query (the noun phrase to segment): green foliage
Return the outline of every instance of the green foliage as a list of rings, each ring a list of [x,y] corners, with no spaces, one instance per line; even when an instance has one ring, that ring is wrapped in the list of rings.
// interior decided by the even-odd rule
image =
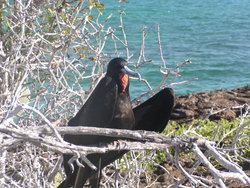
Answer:
[[[89,3],[90,4],[89,9],[97,8],[95,9],[97,9],[100,14],[101,12],[104,8],[104,4],[100,3],[95,0],[90,0]]]
[[[155,157],[154,158],[155,162],[159,164],[160,163],[167,160],[167,158],[164,151],[157,151]]]
[[[53,187],[58,187],[63,180],[62,174],[61,173],[57,173],[54,178],[55,186]]]
[[[247,119],[243,122],[238,118],[233,121],[230,121],[223,119],[217,122],[208,120],[204,121],[200,120],[195,120],[190,124],[179,124],[174,121],[168,124],[168,125],[165,129],[162,134],[170,136],[180,136],[189,130],[195,130],[196,135],[192,134],[188,134],[188,135],[197,137],[197,134],[207,139],[208,140],[217,142],[217,147],[226,147],[231,144],[237,132],[239,125],[245,122],[250,119]],[[160,164],[167,160],[166,151],[160,150],[158,151],[147,151],[143,154],[151,155],[152,160],[147,160],[146,164],[141,164],[144,168],[154,170],[156,169],[155,163]],[[246,158],[250,158],[250,139],[243,139],[240,137],[236,143],[236,148],[244,148],[238,150],[240,155]],[[118,162],[120,169],[123,171],[127,171],[129,167],[126,165],[126,161],[123,156]],[[194,153],[190,152],[191,153],[186,153],[182,152],[179,156],[187,156],[192,161],[194,157]],[[139,161],[146,161],[143,159],[143,155],[140,155],[140,151],[136,155]],[[170,155],[174,155],[175,150],[169,147],[168,151]],[[213,165],[220,167],[219,163],[211,158]],[[249,129],[244,129],[246,130],[241,131],[247,135],[250,135]],[[126,158],[130,160],[132,155],[130,153],[126,154]],[[244,162],[238,159],[234,159],[238,161],[237,162],[241,163]],[[248,128],[250,127],[248,124]]]
[[[168,124],[168,125],[163,132],[164,135],[173,136],[181,136],[185,132],[191,129],[196,131],[195,132],[199,135],[211,141],[215,141],[218,147],[226,147],[231,144],[235,138],[239,125],[249,120],[250,118],[246,119],[242,122],[238,117],[236,120],[230,121],[223,119],[217,122],[208,120],[204,121],[200,120],[195,120],[190,124],[179,124],[174,121]],[[237,151],[240,155],[246,158],[250,158],[250,138],[245,138],[242,133],[236,141],[236,148],[240,148]],[[155,162],[160,163],[164,162],[166,160],[166,156],[165,151],[157,151],[154,158]],[[248,129],[241,130],[243,131],[241,132],[246,134],[244,135],[250,135],[250,131],[249,130],[250,126],[248,124]],[[169,151],[170,154],[174,155],[174,150],[170,148]],[[190,133],[188,135],[197,137],[198,136]],[[188,155],[183,153],[180,155]],[[191,152],[190,155],[194,155]],[[235,159],[238,160],[240,159]],[[243,161],[238,161],[241,162]]]

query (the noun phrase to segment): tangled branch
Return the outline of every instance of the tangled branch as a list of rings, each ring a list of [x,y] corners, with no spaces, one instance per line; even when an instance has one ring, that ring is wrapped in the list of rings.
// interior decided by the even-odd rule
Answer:
[[[63,1],[36,0],[12,1],[0,2],[0,132],[0,187],[55,187],[64,174],[61,167],[61,154],[72,154],[77,159],[85,160],[87,164],[92,165],[86,159],[86,154],[99,152],[103,153],[113,150],[134,150],[117,162],[108,166],[103,171],[105,177],[101,183],[105,186],[122,187],[140,185],[143,173],[145,177],[146,187],[156,183],[158,178],[154,179],[146,173],[148,165],[153,164],[167,172],[165,167],[155,162],[156,150],[162,149],[169,159],[186,176],[181,179],[172,176],[173,185],[184,185],[186,181],[204,186],[208,186],[214,183],[224,187],[224,178],[233,176],[249,186],[249,179],[234,161],[239,159],[250,162],[241,152],[238,143],[249,138],[249,105],[238,107],[244,109],[238,126],[220,136],[219,142],[212,142],[201,136],[198,132],[200,125],[191,128],[180,137],[176,137],[148,132],[107,129],[99,129],[84,127],[63,127],[67,122],[80,108],[97,83],[105,73],[106,63],[114,56],[125,56],[131,66],[140,71],[141,67],[146,66],[155,60],[145,58],[145,44],[147,40],[147,29],[143,27],[139,56],[134,56],[130,51],[129,42],[126,37],[126,28],[123,23],[124,12],[120,11],[120,26],[117,30],[111,27],[109,23],[115,13],[104,17],[102,13],[104,5],[97,1]],[[190,63],[190,59],[170,66],[164,59],[160,36],[160,27],[156,27],[158,41],[159,55],[161,61],[156,71],[162,79],[156,87],[152,87],[149,80],[143,78],[139,84],[146,85],[147,90],[137,95],[133,101],[135,106],[144,97],[150,96],[158,90],[162,88],[185,83],[192,80],[175,81],[181,77],[181,67]],[[62,134],[72,134],[97,135],[117,137],[119,141],[108,144],[100,144],[93,146],[77,146],[63,141]],[[198,157],[191,171],[187,171],[182,165],[179,159],[183,152],[188,153],[195,153]],[[192,174],[202,164],[208,168],[214,177],[209,179]],[[214,167],[208,156],[214,156],[226,170],[220,171]],[[232,142],[224,147],[219,147],[226,137],[235,132]],[[175,156],[170,152],[171,148],[176,151]],[[216,131],[213,138],[218,137]],[[124,169],[127,175],[122,174]]]

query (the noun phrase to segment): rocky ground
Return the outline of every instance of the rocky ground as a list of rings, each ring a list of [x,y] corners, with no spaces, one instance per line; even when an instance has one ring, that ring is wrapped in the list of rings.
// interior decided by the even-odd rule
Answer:
[[[220,113],[212,115],[208,118],[211,120],[218,120],[222,118],[229,120],[233,120],[241,114],[240,110],[236,110],[229,107],[231,107],[246,104],[250,105],[250,85],[241,88],[230,90],[220,90],[212,92],[203,92],[190,94],[186,96],[176,96],[176,103],[171,119],[180,123],[189,123],[196,119],[203,119],[210,113],[212,108],[215,111],[223,109],[228,107],[228,109]],[[152,172],[152,176],[154,176],[157,180],[153,187],[155,188],[162,187],[167,187],[174,182],[172,176],[180,178],[184,177],[182,173],[178,170],[168,161],[161,164],[168,172],[160,168]],[[227,179],[226,182],[226,186],[230,188],[238,187],[239,188],[244,188],[249,187],[239,181],[234,179]],[[188,156],[180,159],[182,164],[188,171],[191,167],[189,164],[193,161],[192,157]],[[205,177],[211,176],[208,172],[200,167],[194,172]],[[250,176],[250,164],[244,164],[242,167],[245,172]]]
[[[177,121],[181,123],[186,123],[190,122],[194,119],[203,119],[210,113],[212,108],[215,111],[220,110],[224,108],[240,105],[246,104],[250,105],[250,85],[246,85],[248,86],[231,90],[220,90],[212,92],[206,92],[208,91],[197,93],[193,93],[186,96],[176,96],[176,104],[171,119]],[[210,116],[209,120],[217,120],[223,118],[229,120],[233,119],[240,115],[241,112],[239,110],[229,109],[221,113]]]

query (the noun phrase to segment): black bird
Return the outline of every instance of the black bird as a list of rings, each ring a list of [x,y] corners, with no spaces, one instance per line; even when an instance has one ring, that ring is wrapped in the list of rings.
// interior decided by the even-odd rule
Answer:
[[[173,90],[169,88],[165,88],[143,103],[133,109],[131,114],[131,107],[128,90],[128,79],[124,72],[123,67],[126,61],[120,58],[114,58],[109,64],[107,74],[100,82],[90,97],[82,108],[73,119],[70,120],[68,126],[74,126],[81,125],[116,128],[123,128],[137,130],[145,130],[159,132],[163,131],[169,120],[174,104],[174,94]],[[68,155],[64,155],[64,166],[67,177],[66,180],[58,187],[69,187],[75,185],[75,187],[82,187],[88,178],[92,187],[98,187],[100,178],[98,172],[104,167],[124,155],[128,150],[121,151],[112,151],[105,154],[92,154],[87,156],[91,161],[93,163],[99,167],[99,171],[95,171],[86,165],[85,168],[80,168],[74,163],[74,170],[73,174],[67,162],[72,156]],[[80,145],[96,144],[100,142],[110,142],[116,140],[107,137],[93,136],[87,136],[65,135],[64,139],[69,142]],[[106,118],[107,118],[108,110],[117,110],[116,114],[122,114],[125,110],[127,115],[117,119],[115,115],[110,115],[112,120],[106,120],[104,124],[98,122]],[[91,109],[95,111],[89,112],[91,117],[84,117],[86,112],[91,111],[90,107],[99,103],[95,101],[96,97],[100,102],[107,104],[107,107],[100,109]],[[139,74],[134,72],[129,71],[130,75],[139,77]],[[117,101],[113,98],[117,98],[119,104],[114,107],[110,107]],[[116,90],[117,94],[111,91],[114,87],[118,87],[118,91]],[[112,82],[111,80],[116,81],[110,88],[108,83]],[[100,100],[100,97],[105,97],[105,99]],[[106,97],[102,94],[106,92]],[[98,119],[100,114],[100,119]]]
[[[164,88],[156,94],[144,102],[133,109],[134,114],[135,118],[135,124],[133,128],[133,130],[139,130],[154,131],[160,133],[164,130],[170,118],[174,105],[175,101],[175,97],[174,92],[171,88]],[[120,158],[126,153],[129,152],[126,150],[123,150],[119,151],[112,151],[105,154],[105,157],[102,158],[102,162],[101,167],[102,168]],[[92,182],[96,182],[100,180],[100,176],[96,173],[89,175],[90,179]]]
[[[159,132],[159,133],[163,131],[168,122],[170,118],[171,113],[174,106],[174,100],[175,102],[174,94],[173,90],[170,88],[165,88],[146,101],[135,108],[133,110],[135,117],[135,125],[133,129],[136,130],[143,130]],[[102,158],[102,163],[101,168],[102,168],[121,157],[127,152],[129,151],[125,150],[119,152],[113,151],[106,154]],[[90,173],[86,175],[87,177],[91,177],[92,185],[94,181],[95,182],[99,181],[99,177],[100,178],[97,173]]]
[[[112,128],[129,129],[134,129],[135,121],[129,94],[129,75],[140,78],[140,74],[132,71],[126,66],[127,62],[121,58],[114,58],[109,62],[106,75],[99,82],[94,90],[76,116],[69,121],[68,126],[88,126]],[[63,187],[67,188],[77,184],[77,186],[82,187],[85,182],[90,176],[92,174],[97,174],[86,164],[84,164],[85,168],[79,168],[74,161],[74,169],[73,173],[68,163],[69,159],[73,156],[69,155],[64,155],[64,166],[67,177],[59,186],[59,188]],[[110,142],[116,139],[98,136],[67,135],[65,135],[64,140],[77,145],[89,145],[106,142]],[[97,167],[103,167],[101,159],[109,156],[105,154],[91,154],[86,157]],[[93,181],[91,183],[92,187],[98,187],[99,182]],[[77,175],[78,176],[77,181],[79,182],[75,183]]]

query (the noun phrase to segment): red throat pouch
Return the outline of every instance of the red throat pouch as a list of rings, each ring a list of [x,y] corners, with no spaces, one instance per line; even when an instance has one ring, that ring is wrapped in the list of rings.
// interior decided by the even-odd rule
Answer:
[[[122,88],[122,92],[126,92],[125,91],[128,85],[129,76],[127,74],[121,73],[119,74],[119,78],[121,82]]]

